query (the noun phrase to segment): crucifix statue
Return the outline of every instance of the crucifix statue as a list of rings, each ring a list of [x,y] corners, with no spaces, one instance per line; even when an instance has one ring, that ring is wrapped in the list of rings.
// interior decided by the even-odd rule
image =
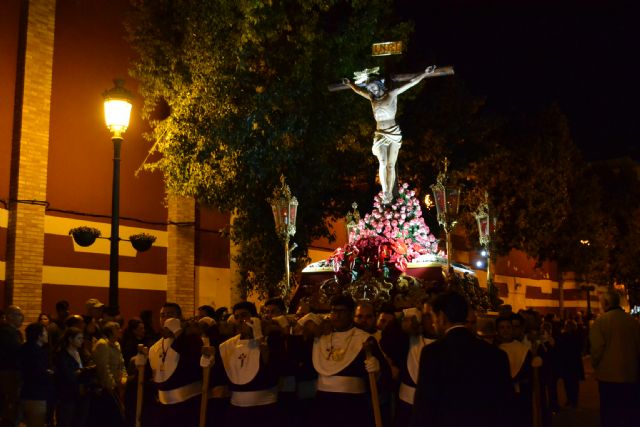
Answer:
[[[383,193],[383,203],[388,205],[392,202],[394,193],[397,193],[396,184],[396,163],[402,140],[401,131],[395,120],[397,109],[397,97],[426,78],[454,74],[453,67],[436,68],[436,66],[429,66],[423,73],[391,76],[391,82],[387,82],[378,74],[379,68],[367,69],[361,72],[354,73],[354,81],[344,77],[342,84],[329,86],[330,92],[349,88],[370,101],[377,125],[373,140],[372,151],[379,161],[379,178]]]

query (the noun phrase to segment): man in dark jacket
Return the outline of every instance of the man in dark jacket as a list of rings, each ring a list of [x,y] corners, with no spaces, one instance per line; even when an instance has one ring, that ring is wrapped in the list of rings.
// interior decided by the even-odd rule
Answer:
[[[53,372],[50,366],[50,358],[48,350],[45,346],[48,342],[48,333],[44,325],[40,323],[31,323],[26,328],[26,343],[21,346],[20,353],[22,380],[22,386],[20,395],[23,411],[24,420],[27,426],[44,426],[47,413],[47,401],[51,396],[53,385]]]
[[[431,305],[437,331],[440,337],[437,341],[423,348],[420,359],[419,373],[414,403],[414,412],[411,425],[415,427],[424,426],[435,427],[458,426],[505,426],[510,424],[505,414],[512,397],[512,390],[508,359],[504,352],[477,338],[465,325],[468,307],[464,297],[457,293],[448,291],[435,297]]]
[[[596,320],[591,328],[589,337],[591,353],[591,361],[599,384],[601,424],[605,427],[614,426],[633,426],[638,425],[637,414],[640,373],[639,363],[640,357],[640,327],[635,319],[620,307],[620,295],[612,289],[601,295],[600,303],[604,313]]]
[[[13,305],[7,308],[6,313],[6,323],[0,325],[0,426],[16,426],[18,422],[19,387],[20,383],[19,360],[19,350],[23,340],[19,329],[23,322],[24,316],[20,308]]]

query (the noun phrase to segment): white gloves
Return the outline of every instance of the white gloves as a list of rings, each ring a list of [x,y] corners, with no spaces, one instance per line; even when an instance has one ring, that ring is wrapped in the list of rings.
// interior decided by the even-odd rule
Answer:
[[[201,357],[200,362],[200,366],[203,368],[211,367],[214,363],[214,356],[212,355],[204,355],[204,353]]]
[[[368,373],[376,373],[380,371],[380,364],[377,358],[372,356],[365,359],[365,368]]]
[[[532,359],[531,366],[534,368],[538,368],[542,366],[543,364],[542,358],[540,356],[536,356]]]
[[[404,316],[406,318],[413,316],[420,322],[422,321],[422,314],[417,308],[413,307],[412,308],[408,308],[403,310]]]
[[[301,317],[298,321],[298,325],[303,326],[304,326],[306,322],[311,321],[317,325],[320,325],[322,322],[322,318],[320,315],[313,313],[309,313]]]
[[[261,319],[254,317],[252,317],[250,321],[246,323],[252,328],[253,332],[253,338],[259,341],[262,337],[263,339],[262,328]]]
[[[147,362],[147,356],[143,353],[139,353],[135,355],[133,358],[135,367],[145,366]]]
[[[286,316],[282,315],[281,316],[273,317],[272,320],[276,322],[280,327],[284,329],[288,329],[290,325],[289,326],[289,322]]]

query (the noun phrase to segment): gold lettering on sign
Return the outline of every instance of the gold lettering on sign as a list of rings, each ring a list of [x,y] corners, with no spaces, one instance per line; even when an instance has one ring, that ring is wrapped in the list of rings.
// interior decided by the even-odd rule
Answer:
[[[400,54],[402,53],[402,41],[395,41],[393,42],[376,43],[372,45],[372,56],[384,56]]]

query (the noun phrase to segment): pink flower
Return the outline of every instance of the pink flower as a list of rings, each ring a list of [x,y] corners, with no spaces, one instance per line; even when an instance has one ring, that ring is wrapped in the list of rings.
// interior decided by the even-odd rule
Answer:
[[[406,271],[407,267],[407,263],[408,265],[406,258],[402,257],[395,262],[395,266],[398,270],[402,272]]]
[[[405,271],[408,262],[425,253],[436,253],[438,249],[435,237],[429,233],[429,229],[424,222],[420,208],[419,201],[414,197],[415,191],[409,189],[408,183],[403,183],[399,189],[400,196],[395,200],[393,205],[384,207],[381,204],[383,194],[379,193],[374,199],[373,210],[361,219],[356,230],[350,233],[350,238],[352,243],[336,250],[329,259],[337,276],[350,281],[353,272],[358,275],[368,271],[377,276],[381,275],[385,264],[390,268],[400,271]]]

